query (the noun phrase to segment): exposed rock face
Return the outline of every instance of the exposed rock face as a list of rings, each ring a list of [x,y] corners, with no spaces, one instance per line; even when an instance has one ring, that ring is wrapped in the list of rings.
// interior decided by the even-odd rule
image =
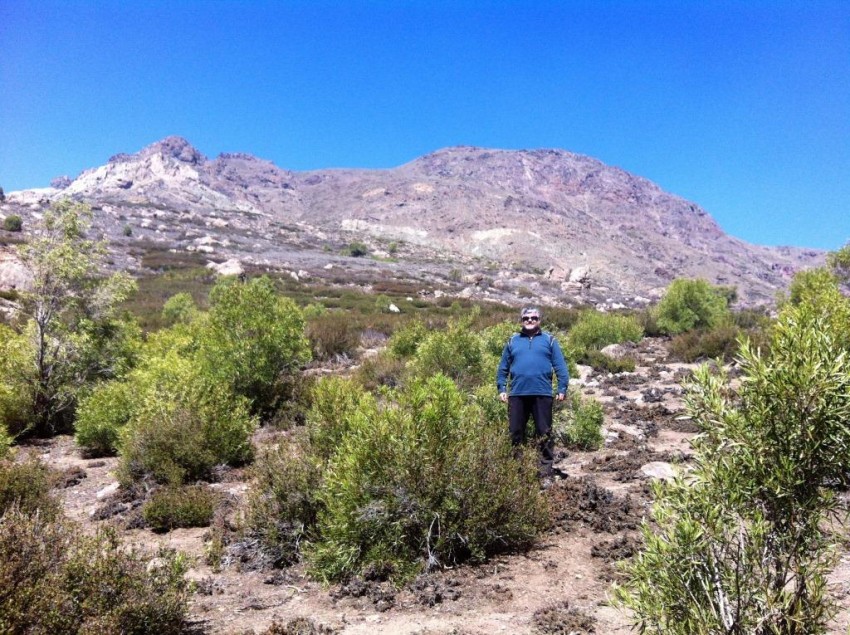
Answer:
[[[0,290],[17,290],[21,291],[30,289],[32,282],[32,276],[19,259],[14,254],[4,251],[0,247]]]
[[[209,161],[183,138],[169,137],[132,155],[115,155],[105,165],[87,170],[60,191],[54,188],[11,193],[5,206],[16,213],[36,214],[53,199],[68,195],[91,203],[96,211],[96,226],[114,241],[115,250],[129,253],[121,230],[132,225],[132,238],[160,242],[172,249],[187,250],[278,267],[295,252],[312,255],[311,267],[332,259],[326,255],[353,241],[365,241],[377,253],[393,242],[404,246],[393,258],[431,270],[454,268],[465,277],[499,269],[507,274],[491,285],[477,283],[469,293],[485,295],[520,285],[538,299],[549,300],[570,296],[599,303],[637,297],[654,299],[676,277],[703,277],[714,283],[736,285],[744,302],[770,301],[798,269],[822,263],[823,254],[814,250],[758,247],[726,235],[704,209],[665,192],[651,182],[588,157],[557,150],[507,151],[465,147],[446,148],[389,170],[326,170],[296,173],[246,154],[223,154]],[[196,242],[205,235],[215,240],[206,244]],[[129,255],[123,264],[134,266]]]

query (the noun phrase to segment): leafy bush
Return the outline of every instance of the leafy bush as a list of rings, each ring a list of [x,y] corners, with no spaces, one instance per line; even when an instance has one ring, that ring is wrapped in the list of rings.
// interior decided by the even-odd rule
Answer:
[[[845,326],[832,324],[829,312],[805,302],[785,306],[771,334],[770,352],[764,356],[745,344],[739,352],[744,379],[736,391],[723,373],[712,374],[706,366],[697,371],[687,397],[688,411],[703,431],[694,442],[696,454],[692,473],[666,486],[657,486],[652,526],[644,525],[644,550],[625,566],[626,580],[616,591],[620,603],[632,611],[639,630],[675,634],[708,633],[823,633],[833,608],[827,589],[827,575],[836,560],[835,537],[823,528],[840,509],[835,489],[848,486],[850,457],[850,362],[841,343]]]
[[[75,438],[78,444],[85,449],[90,456],[110,456],[117,453],[119,444],[120,431],[133,417],[135,392],[138,386],[131,382],[111,381],[99,385],[88,395],[82,399],[78,408],[75,426]]]
[[[485,367],[485,358],[483,354],[481,338],[470,328],[470,316],[458,320],[444,330],[433,331],[425,337],[416,349],[412,367],[413,372],[419,377],[428,377],[441,373],[456,381],[468,386],[485,379],[485,372],[492,370]]]
[[[21,232],[23,223],[21,217],[18,215],[9,215],[4,218],[3,229],[10,232]]]
[[[171,487],[158,490],[152,494],[142,507],[142,515],[146,523],[155,531],[167,532],[175,528],[202,527],[210,525],[215,509],[220,497],[206,486],[200,485],[181,487]]]
[[[601,349],[608,345],[620,343],[628,341],[638,343],[644,335],[641,327],[633,316],[599,312],[590,310],[583,312],[568,334],[567,344],[570,349],[578,350]]]
[[[11,439],[27,431],[34,423],[34,416],[32,410],[32,388],[26,380],[26,375],[19,370],[31,361],[31,347],[29,341],[11,328],[0,324],[0,433],[6,439]]]
[[[246,401],[200,375],[193,362],[171,353],[164,357],[151,359],[131,377],[131,384],[136,390],[137,399],[131,419],[121,432],[120,448],[121,458],[119,470],[120,478],[125,484],[150,477],[157,482],[175,485],[209,478],[213,468],[218,464],[238,465],[250,460],[253,450],[249,439],[257,423],[250,415]]]
[[[160,554],[155,566],[140,554],[121,547],[114,532],[107,530],[88,537],[76,526],[63,519],[51,520],[40,514],[29,514],[12,507],[0,517],[0,610],[0,633],[50,633],[54,635],[77,635],[81,633],[157,635],[178,635],[184,632],[189,592],[184,577],[186,566],[181,558],[165,551]]]
[[[360,329],[350,315],[339,313],[329,313],[313,319],[307,325],[307,337],[311,344],[313,356],[318,359],[327,360],[339,356],[353,357],[360,343]]]
[[[310,454],[308,444],[297,442],[282,444],[270,448],[259,456],[252,469],[256,486],[249,492],[246,516],[246,525],[251,534],[259,538],[275,566],[284,566],[295,562],[300,558],[302,542],[314,532],[319,505],[316,497],[320,483],[320,461]]]
[[[452,381],[441,374],[387,395],[387,400],[362,399],[345,417],[345,432],[326,470],[318,497],[321,504],[316,539],[307,552],[314,571],[323,579],[341,579],[371,565],[389,568],[398,579],[420,570],[451,564],[470,558],[478,560],[497,550],[528,545],[546,524],[547,510],[537,482],[535,457],[528,455],[518,464],[503,425],[489,425],[473,402],[469,404]]]
[[[388,343],[388,348],[393,355],[399,358],[408,358],[413,356],[421,343],[426,337],[428,330],[423,322],[419,320],[415,320],[394,332]]]
[[[25,514],[33,514],[37,512],[47,519],[55,518],[59,510],[59,503],[50,493],[49,469],[37,459],[31,458],[24,462],[15,462],[7,460],[0,461],[0,516],[13,508]]]
[[[170,325],[180,322],[187,323],[197,316],[198,310],[192,297],[188,292],[181,292],[172,296],[164,303],[161,316],[164,323]]]
[[[310,359],[309,343],[304,335],[304,322],[301,312],[291,299],[278,296],[270,279],[263,277],[244,282],[229,278],[222,279],[210,292],[210,312],[201,332],[197,360],[203,375],[250,400],[253,413],[271,413],[277,406],[278,397],[273,390],[278,376],[297,369]]]
[[[728,304],[728,293],[726,288],[714,286],[702,279],[677,279],[670,284],[656,311],[658,327],[665,333],[673,335],[694,329],[710,329],[730,319]]]
[[[336,453],[343,439],[349,432],[350,422],[354,414],[362,410],[361,402],[369,402],[372,398],[357,384],[351,380],[339,377],[326,377],[316,383],[313,394],[313,403],[307,418],[307,425],[313,452],[322,460],[326,461]]]
[[[558,443],[570,449],[587,451],[597,450],[602,446],[604,439],[601,431],[604,418],[604,411],[601,403],[591,398],[586,399],[582,398],[579,392],[569,391],[567,407],[557,409],[553,424],[555,438]]]

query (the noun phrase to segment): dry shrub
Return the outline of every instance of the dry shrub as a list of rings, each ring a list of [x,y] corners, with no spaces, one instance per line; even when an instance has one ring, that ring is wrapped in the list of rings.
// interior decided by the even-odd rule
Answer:
[[[317,624],[312,620],[308,618],[299,617],[282,624],[275,622],[261,635],[332,635],[338,631],[321,624]]]
[[[20,513],[28,514],[40,513],[42,517],[53,519],[59,511],[59,503],[50,493],[50,473],[47,467],[37,459],[30,458],[24,462],[18,463],[7,460],[0,462],[0,515],[15,507]]]
[[[355,375],[358,382],[367,390],[374,390],[382,386],[393,388],[398,387],[403,382],[406,366],[405,361],[388,354],[380,354],[364,360],[359,367]]]
[[[689,363],[702,359],[721,359],[725,361],[731,361],[739,350],[738,338],[742,333],[737,326],[730,324],[723,324],[708,330],[696,330],[688,331],[674,337],[670,343],[669,352],[671,358]]]
[[[151,564],[138,553],[122,549],[114,532],[105,531],[92,536],[84,536],[77,526],[64,519],[51,520],[38,513],[28,514],[13,506],[0,517],[0,633],[49,633],[53,635],[75,635],[79,634],[120,635],[126,634],[177,635],[184,631],[189,589],[184,579],[185,566],[181,558],[164,552]]]
[[[316,359],[325,360],[343,356],[351,357],[355,355],[360,343],[360,327],[352,320],[350,315],[339,313],[328,313],[312,319],[307,326],[307,336],[311,344],[313,354]]]
[[[220,496],[203,485],[184,487],[168,488],[155,491],[142,508],[142,515],[146,523],[155,531],[167,532],[175,528],[202,527],[209,526]]]
[[[586,615],[576,609],[570,607],[568,601],[563,601],[540,609],[534,613],[533,622],[535,635],[583,635],[589,633],[595,633],[595,618]]]
[[[249,494],[246,517],[246,525],[249,534],[260,541],[262,549],[274,566],[283,566],[299,560],[302,541],[315,526],[318,507],[316,496],[319,487],[320,471],[318,461],[308,454],[307,443],[296,441],[271,447],[259,456],[252,469],[256,484]]]

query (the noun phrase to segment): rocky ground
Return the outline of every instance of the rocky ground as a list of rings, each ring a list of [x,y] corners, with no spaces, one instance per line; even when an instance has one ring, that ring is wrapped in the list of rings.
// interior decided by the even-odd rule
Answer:
[[[208,529],[183,529],[157,535],[133,521],[138,511],[122,499],[112,472],[116,459],[84,459],[70,437],[60,437],[26,447],[66,475],[58,489],[67,513],[89,531],[106,522],[119,525],[127,542],[153,551],[160,545],[184,551],[194,562],[190,574],[197,587],[190,606],[193,625],[198,633],[219,634],[261,633],[276,621],[282,624],[296,618],[311,618],[313,625],[348,634],[396,633],[417,635],[519,633],[599,633],[612,635],[630,633],[629,618],[609,605],[609,586],[617,575],[614,561],[631,556],[637,544],[638,525],[647,512],[650,478],[661,478],[688,461],[693,427],[683,416],[681,380],[691,371],[688,365],[667,363],[663,341],[648,339],[632,352],[639,359],[637,371],[614,376],[595,373],[586,367],[576,381],[585,395],[593,396],[605,404],[605,448],[595,452],[561,452],[557,466],[567,474],[546,490],[553,512],[552,527],[528,553],[501,556],[479,566],[465,566],[421,577],[400,591],[376,579],[326,587],[308,578],[300,565],[287,570],[252,570],[232,564],[216,572],[204,563]],[[850,618],[850,553],[845,553],[831,578],[832,590],[842,606],[828,633],[845,635]],[[234,471],[216,485],[237,508],[248,487],[244,472]],[[257,443],[268,442],[271,432],[260,431]]]

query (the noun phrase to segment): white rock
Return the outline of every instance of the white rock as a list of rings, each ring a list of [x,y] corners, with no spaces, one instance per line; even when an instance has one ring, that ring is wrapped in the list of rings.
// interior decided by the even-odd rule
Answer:
[[[0,252],[0,290],[27,290],[31,288],[32,281],[32,277],[29,271],[17,257],[10,253],[6,253]]]
[[[112,494],[118,490],[120,486],[119,482],[114,482],[101,489],[96,493],[96,499],[102,499]]]
[[[298,270],[297,274],[300,279],[307,279],[311,277],[310,273],[308,271],[304,270]]]
[[[207,267],[214,270],[217,273],[221,275],[239,275],[245,272],[239,260],[235,259],[230,259],[222,263],[208,263]]]
[[[672,464],[665,462],[658,461],[645,464],[640,469],[641,473],[651,478],[668,481],[673,480],[677,474],[676,468]]]
[[[388,311],[395,313],[400,313],[400,309],[394,304],[390,303],[388,307]]]
[[[334,268],[334,264],[332,263],[327,263],[323,268],[327,270],[330,270]]]

